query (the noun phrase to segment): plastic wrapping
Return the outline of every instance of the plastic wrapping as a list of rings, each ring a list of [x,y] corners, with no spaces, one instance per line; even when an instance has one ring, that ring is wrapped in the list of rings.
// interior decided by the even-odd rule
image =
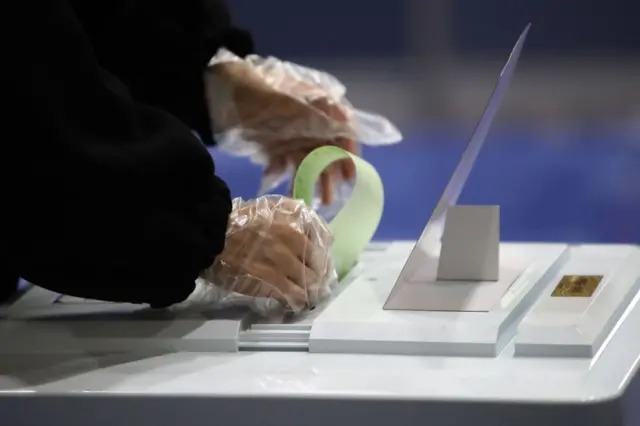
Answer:
[[[281,313],[298,313],[315,306],[327,297],[337,282],[337,277],[331,256],[332,238],[325,221],[303,202],[280,196],[269,195],[248,201],[235,198],[228,227],[225,248],[211,267],[202,273],[198,288],[187,305],[205,305],[208,309],[244,305],[265,316]]]
[[[325,145],[335,145],[352,152],[358,151],[357,143],[372,145],[386,145],[396,143],[402,139],[402,135],[390,121],[379,115],[355,109],[346,99],[346,87],[330,74],[274,58],[252,55],[243,59],[222,48],[210,62],[206,79],[209,109],[219,147],[232,155],[249,157],[255,162],[266,166],[260,193],[269,192],[290,177],[304,156],[316,148]],[[347,172],[343,177],[349,177]]]

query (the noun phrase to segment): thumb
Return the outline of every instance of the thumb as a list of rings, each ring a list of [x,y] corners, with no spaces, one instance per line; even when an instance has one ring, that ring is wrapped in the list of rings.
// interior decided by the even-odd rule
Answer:
[[[285,179],[287,170],[287,159],[283,156],[278,156],[269,160],[269,162],[263,171],[259,194],[262,195],[272,190],[281,184],[284,179]]]

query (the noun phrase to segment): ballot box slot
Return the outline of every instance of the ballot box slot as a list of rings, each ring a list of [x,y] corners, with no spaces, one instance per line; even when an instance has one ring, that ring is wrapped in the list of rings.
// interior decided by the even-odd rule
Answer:
[[[308,352],[308,342],[239,342],[238,351],[243,352]]]
[[[311,325],[307,324],[256,324],[248,329],[240,332],[238,340],[238,351],[307,351],[309,346],[309,341],[311,329]]]

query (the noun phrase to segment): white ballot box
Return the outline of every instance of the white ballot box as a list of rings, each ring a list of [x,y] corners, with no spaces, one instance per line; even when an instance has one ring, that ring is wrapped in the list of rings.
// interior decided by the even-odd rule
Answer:
[[[373,244],[333,300],[304,317],[287,322],[270,324],[240,313],[187,319],[156,318],[140,307],[84,303],[52,303],[52,294],[34,287],[15,306],[4,311],[0,327],[0,410],[3,425],[207,425],[218,422],[225,425],[387,425],[395,422],[406,425],[533,425],[634,426],[640,424],[640,382],[635,374],[640,353],[638,291],[640,279],[640,249],[636,246],[539,244],[501,244],[501,256],[517,259],[522,267],[514,281],[487,311],[444,311],[383,309],[415,242]],[[461,290],[451,286],[452,298],[457,298]]]
[[[210,426],[354,426],[423,425],[434,426],[639,426],[640,418],[640,380],[637,375],[640,350],[638,292],[640,285],[640,247],[629,245],[580,245],[500,242],[499,206],[460,206],[457,202],[514,70],[527,29],[515,47],[457,168],[418,241],[371,244],[328,302],[303,316],[281,321],[263,321],[244,311],[228,311],[175,317],[134,305],[111,304],[68,298],[34,287],[15,303],[1,311],[0,330],[0,424],[11,426],[50,425],[71,426]]]

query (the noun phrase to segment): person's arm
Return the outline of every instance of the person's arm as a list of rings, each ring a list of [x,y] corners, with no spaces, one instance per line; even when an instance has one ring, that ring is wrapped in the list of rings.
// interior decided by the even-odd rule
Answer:
[[[214,173],[213,161],[206,149],[183,123],[158,109],[135,102],[123,84],[102,68],[68,0],[42,0],[37,2],[37,10],[32,12],[28,2],[14,2],[12,7],[23,30],[17,37],[21,44],[8,60],[17,70],[9,98],[13,106],[15,131],[22,129],[22,137],[11,145],[10,152],[3,153],[18,170],[11,192],[19,206],[11,232],[14,239],[11,260],[22,277],[37,285],[73,296],[119,302],[146,303],[159,307],[181,302],[192,292],[199,272],[208,267],[223,248],[231,204],[228,188]]]
[[[159,1],[155,0],[137,0],[127,16],[125,28],[115,29],[98,25],[102,48],[110,53],[110,60],[118,70],[117,75],[122,74],[126,77],[135,97],[162,108],[174,115],[197,132],[207,146],[215,145],[205,98],[204,72],[208,63],[220,48],[224,47],[242,57],[254,53],[253,40],[249,32],[235,26],[226,2],[222,0]],[[76,0],[82,16],[90,17],[93,22],[102,19],[100,10],[91,2]],[[118,38],[111,31],[117,32]]]
[[[256,53],[254,41],[250,32],[236,26],[226,0],[201,0],[202,7],[200,33],[200,53],[203,66],[199,73],[204,74],[204,69],[212,57],[223,47],[240,57],[244,57]],[[196,120],[193,127],[200,135],[204,143],[210,146],[215,145],[211,123],[211,114],[207,113],[206,120]],[[202,84],[201,89],[204,97],[205,89],[203,79],[201,79]]]
[[[204,11],[202,15],[201,34],[202,41],[201,53],[206,65],[219,49],[223,47],[240,57],[244,57],[256,53],[254,40],[250,32],[235,25],[228,7],[226,0],[202,0]],[[204,143],[210,146],[215,145],[216,142],[212,133],[211,118],[211,114],[207,114],[207,120],[198,122],[194,127],[199,133],[203,139]]]
[[[243,57],[255,53],[255,48],[254,41],[249,31],[240,28],[236,26],[233,20],[226,0],[202,0],[203,9],[201,27],[201,35],[203,42],[203,53],[207,62],[217,51],[220,47],[224,47],[238,56]]]

